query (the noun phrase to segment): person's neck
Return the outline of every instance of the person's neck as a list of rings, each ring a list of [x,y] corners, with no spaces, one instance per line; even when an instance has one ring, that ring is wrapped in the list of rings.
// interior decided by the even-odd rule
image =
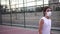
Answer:
[[[44,16],[48,19],[50,18],[48,16]]]

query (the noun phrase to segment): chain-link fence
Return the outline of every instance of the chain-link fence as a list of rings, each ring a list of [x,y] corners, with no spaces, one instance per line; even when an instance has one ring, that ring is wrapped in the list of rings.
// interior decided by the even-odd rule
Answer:
[[[53,10],[52,15],[53,13],[52,20],[52,27],[60,27],[60,17],[59,19],[60,15],[60,12],[59,7],[60,9],[60,5],[59,1],[53,3],[52,1],[54,0],[48,0],[50,1],[46,0],[48,1],[42,0],[1,0],[1,1],[0,5],[1,3],[0,10],[1,8],[0,12],[1,18],[0,17],[1,22],[0,20],[1,24],[5,25],[18,26],[27,27],[31,27],[36,28],[34,27],[38,28],[40,18],[43,16],[42,9],[43,11],[43,7],[48,6],[50,6]],[[2,3],[2,1],[3,1],[3,2]]]

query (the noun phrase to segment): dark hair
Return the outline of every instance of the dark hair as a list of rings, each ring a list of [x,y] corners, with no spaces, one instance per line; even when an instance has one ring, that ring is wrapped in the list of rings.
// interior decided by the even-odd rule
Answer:
[[[47,6],[43,8],[43,14],[45,17],[45,13],[48,8],[51,8]]]

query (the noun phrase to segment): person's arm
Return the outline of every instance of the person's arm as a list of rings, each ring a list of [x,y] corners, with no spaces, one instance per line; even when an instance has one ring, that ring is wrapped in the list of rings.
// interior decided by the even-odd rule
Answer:
[[[42,30],[44,22],[44,20],[42,18],[40,22],[39,20],[39,34],[42,34]]]

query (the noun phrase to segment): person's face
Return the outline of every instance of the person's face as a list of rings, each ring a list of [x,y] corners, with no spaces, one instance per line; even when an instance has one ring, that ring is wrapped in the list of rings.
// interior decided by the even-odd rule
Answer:
[[[50,8],[49,7],[46,11],[46,16],[50,17],[52,12],[52,9]]]

